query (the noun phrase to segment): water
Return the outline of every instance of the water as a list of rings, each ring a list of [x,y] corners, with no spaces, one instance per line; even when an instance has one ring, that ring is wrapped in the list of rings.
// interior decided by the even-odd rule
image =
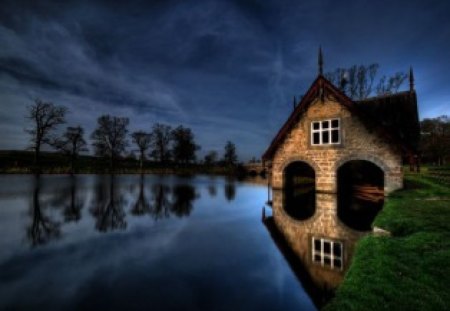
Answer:
[[[315,310],[315,306],[298,275],[290,266],[261,219],[261,209],[267,199],[267,187],[260,185],[204,176],[189,178],[170,176],[146,176],[142,179],[137,175],[104,176],[86,175],[73,178],[66,176],[41,176],[38,181],[32,176],[15,176],[2,175],[0,181],[0,310],[141,310],[145,309],[162,310]]]

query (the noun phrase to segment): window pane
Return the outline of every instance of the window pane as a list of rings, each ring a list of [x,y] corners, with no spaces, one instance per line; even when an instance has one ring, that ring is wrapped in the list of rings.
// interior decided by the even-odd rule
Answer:
[[[324,243],[324,253],[329,254],[331,253],[331,243],[326,241]]]
[[[322,128],[324,129],[328,129],[329,127],[329,121],[323,121],[322,124]]]
[[[321,245],[320,240],[314,239],[314,250],[319,251],[321,251]]]
[[[313,122],[313,128],[314,130],[318,130],[319,128],[319,122]]]
[[[320,133],[313,133],[313,144],[320,144]]]
[[[327,257],[325,257],[324,260],[324,264],[330,266],[331,264],[331,259]]]
[[[339,141],[339,130],[332,130],[332,143],[338,143]]]
[[[339,256],[340,258],[341,254],[341,244],[339,243],[334,243],[333,248],[333,253],[335,256]]]
[[[328,144],[329,142],[329,133],[328,131],[324,131],[323,133],[322,131],[322,143],[324,144]]]
[[[339,126],[339,120],[337,119],[335,120],[330,121],[332,122],[332,128],[338,128]]]
[[[321,256],[316,254],[314,257],[314,261],[317,262],[321,262]]]

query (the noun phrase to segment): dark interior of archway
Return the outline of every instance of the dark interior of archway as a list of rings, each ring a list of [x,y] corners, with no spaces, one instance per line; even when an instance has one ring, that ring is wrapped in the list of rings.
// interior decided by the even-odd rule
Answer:
[[[354,160],[346,163],[340,167],[337,173],[338,187],[338,217],[347,225],[352,228],[359,230],[369,230],[375,217],[382,207],[384,202],[384,172],[377,166],[369,161],[359,160]]]
[[[303,220],[308,218],[315,214],[315,173],[313,168],[305,162],[293,162],[285,170],[284,204],[283,205],[287,214],[296,219]]]

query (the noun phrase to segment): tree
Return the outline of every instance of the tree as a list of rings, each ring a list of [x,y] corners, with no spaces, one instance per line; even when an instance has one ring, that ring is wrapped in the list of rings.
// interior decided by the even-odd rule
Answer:
[[[143,162],[145,159],[145,155],[146,151],[150,148],[151,145],[152,135],[143,131],[137,131],[132,133],[132,141],[138,146],[140,154],[140,169],[142,172],[143,166]]]
[[[158,123],[153,126],[151,134],[152,135],[151,144],[152,151],[151,152],[151,156],[156,160],[162,163],[165,163],[170,160],[171,153],[170,152],[170,145],[172,136],[171,135],[171,127],[163,124]]]
[[[326,73],[325,77],[348,96],[355,100],[361,100],[369,97],[374,91],[374,84],[379,65],[374,63],[367,66],[365,65],[354,65],[348,68],[337,68],[336,70]],[[383,95],[397,92],[400,87],[407,77],[406,73],[398,72],[389,77],[383,75],[378,82],[375,91],[376,95]]]
[[[196,160],[196,151],[201,148],[196,144],[195,145],[194,136],[190,128],[187,128],[180,125],[176,129],[172,130],[171,134],[174,145],[173,148],[173,157],[176,162],[185,164]]]
[[[211,151],[207,154],[205,155],[204,160],[204,164],[207,165],[212,165],[216,163],[218,158],[218,155],[216,151]]]
[[[230,141],[227,141],[226,146],[225,144],[224,162],[229,165],[235,165],[237,161],[237,157],[235,144]]]
[[[126,147],[128,144],[126,137],[128,130],[129,119],[124,117],[119,117],[104,115],[97,119],[98,126],[92,134],[91,137],[94,141],[93,145],[95,148],[96,155],[101,156],[108,157],[110,161],[110,169],[113,171],[116,158],[120,156],[124,152]]]
[[[37,98],[34,105],[27,107],[27,113],[26,117],[33,122],[32,128],[26,130],[31,136],[31,149],[34,150],[36,168],[39,169],[41,148],[43,144],[48,144],[51,140],[51,133],[56,129],[58,125],[65,123],[65,114],[68,110],[62,106],[56,106],[50,102],[45,102]]]
[[[76,170],[75,166],[76,160],[80,152],[84,152],[88,151],[86,142],[83,137],[84,135],[84,129],[80,126],[75,127],[67,127],[65,132],[61,137],[54,140],[51,144],[53,147],[68,155],[70,157],[71,169],[71,174],[73,174]]]
[[[435,162],[439,165],[445,164],[445,159],[450,157],[450,116],[444,115],[439,117],[433,118],[429,118],[425,119],[420,122],[421,128],[421,138],[420,149],[424,158]]]
[[[398,92],[398,90],[407,77],[407,74],[400,72],[396,72],[393,76],[389,77],[384,76],[380,79],[376,88],[377,95],[383,95],[390,94]]]

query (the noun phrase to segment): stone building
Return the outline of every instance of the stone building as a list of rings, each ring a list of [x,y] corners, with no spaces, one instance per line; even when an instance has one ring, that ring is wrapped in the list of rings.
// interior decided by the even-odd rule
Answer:
[[[322,56],[319,52],[319,74],[301,100],[295,105],[295,109],[281,128],[264,154],[263,159],[270,172],[270,182],[273,189],[284,189],[289,183],[296,182],[290,177],[290,173],[310,171],[314,179],[316,191],[336,193],[340,170],[345,170],[349,163],[359,163],[351,169],[358,170],[362,178],[366,173],[371,176],[375,176],[373,182],[387,193],[403,187],[402,165],[405,158],[415,162],[419,133],[419,127],[416,96],[414,85],[412,69],[409,76],[410,86],[408,91],[356,101],[351,99],[324,77],[322,70]],[[371,182],[366,179],[363,183]],[[382,180],[377,183],[377,178]]]

